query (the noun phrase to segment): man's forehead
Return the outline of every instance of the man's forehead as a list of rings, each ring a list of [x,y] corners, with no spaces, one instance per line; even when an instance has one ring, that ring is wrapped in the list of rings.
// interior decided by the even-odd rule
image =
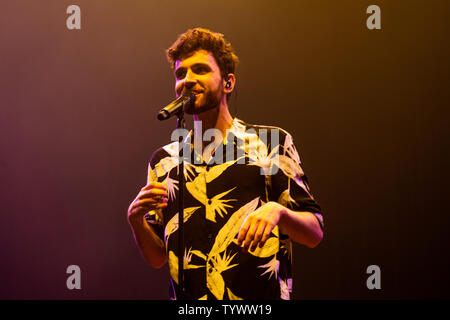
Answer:
[[[216,66],[218,67],[212,52],[201,49],[194,52],[191,55],[180,60],[176,60],[175,65],[175,69],[178,69],[181,65],[181,67],[191,65],[198,63],[206,63],[209,65]]]

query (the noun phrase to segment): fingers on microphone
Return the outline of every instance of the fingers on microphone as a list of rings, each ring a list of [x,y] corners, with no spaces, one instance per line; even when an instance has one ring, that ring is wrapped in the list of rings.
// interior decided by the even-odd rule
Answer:
[[[140,190],[143,191],[154,189],[160,189],[166,191],[167,191],[167,187],[166,184],[160,183],[155,181],[151,181],[153,182],[150,182]]]
[[[140,198],[159,198],[163,197],[166,198],[168,197],[168,193],[165,191],[161,189],[149,189],[151,190],[142,191],[140,194]]]
[[[157,199],[149,198],[145,198],[140,200],[139,199],[136,203],[136,206],[140,206],[145,207],[161,205],[163,206],[167,206],[167,202],[168,202],[167,198],[161,198]]]

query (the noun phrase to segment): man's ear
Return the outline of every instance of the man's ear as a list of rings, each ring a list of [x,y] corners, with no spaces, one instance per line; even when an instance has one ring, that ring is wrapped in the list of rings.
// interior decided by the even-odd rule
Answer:
[[[231,93],[233,90],[235,85],[236,79],[234,74],[230,73],[224,78],[224,92],[227,94]]]

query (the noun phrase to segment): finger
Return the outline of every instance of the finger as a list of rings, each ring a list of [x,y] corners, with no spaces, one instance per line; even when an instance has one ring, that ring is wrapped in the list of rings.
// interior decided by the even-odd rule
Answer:
[[[156,205],[156,209],[164,208],[168,206],[168,203],[160,203]]]
[[[258,227],[258,223],[257,221],[253,221],[250,226],[246,235],[245,240],[243,246],[245,250],[249,250],[248,249],[254,237],[256,231]]]
[[[138,206],[136,210],[140,210],[138,211],[141,212],[142,215],[144,215],[150,212],[157,210],[164,209],[166,206],[167,208],[167,203],[163,203],[165,204],[159,204],[155,205],[148,207],[150,206]]]
[[[139,199],[138,202],[144,203],[155,204],[164,203],[168,202],[168,199],[164,197],[160,197],[156,198],[147,198]]]
[[[139,198],[162,197],[168,197],[168,196],[167,192],[161,189],[157,189],[156,188],[144,191],[143,191],[139,194]]]
[[[167,190],[167,185],[156,181],[151,181],[153,182],[150,182],[140,190],[143,190],[141,191],[148,190],[155,188],[165,190]]]
[[[259,244],[260,247],[263,247],[265,243],[268,239],[269,238],[271,233],[274,228],[274,226],[270,224],[267,224],[264,230],[264,231],[263,235]]]
[[[264,233],[264,231],[266,227],[266,223],[262,222],[260,222],[257,230],[255,233],[250,250],[250,251],[254,251],[257,247],[257,246],[260,242]]]
[[[152,206],[155,206],[161,204],[166,204],[167,206],[167,199],[158,200],[152,199],[146,199],[148,198],[136,201],[135,207],[136,206],[147,207],[151,209]]]
[[[240,247],[242,244],[242,243],[246,236],[248,230],[250,226],[250,224],[248,221],[248,216],[244,221],[239,231],[238,237],[237,239],[237,243]]]

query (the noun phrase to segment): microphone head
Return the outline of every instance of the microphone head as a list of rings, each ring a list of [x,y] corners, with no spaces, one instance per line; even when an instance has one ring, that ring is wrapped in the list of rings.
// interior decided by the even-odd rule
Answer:
[[[172,115],[177,115],[184,112],[186,108],[188,108],[192,107],[195,102],[195,95],[193,92],[189,91],[185,91],[185,92],[172,102],[164,108],[160,110],[157,116],[158,121],[159,120],[164,120],[169,119]]]
[[[158,113],[157,118],[158,120],[163,121],[161,120],[166,120],[168,117],[169,119],[170,113],[163,109]]]

